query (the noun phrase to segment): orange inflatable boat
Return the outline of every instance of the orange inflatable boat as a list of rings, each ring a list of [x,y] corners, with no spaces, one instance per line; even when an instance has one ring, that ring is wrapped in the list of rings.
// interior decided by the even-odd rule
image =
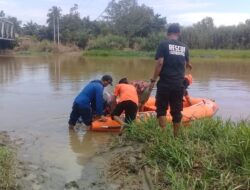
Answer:
[[[182,113],[183,117],[182,118],[182,122],[187,122],[202,118],[209,117],[213,116],[217,111],[218,109],[218,105],[213,101],[209,99],[205,98],[196,98],[190,97],[191,105],[186,101],[184,99],[183,104],[183,108],[184,106]],[[108,132],[116,132],[120,130],[120,124],[117,122],[111,119],[109,116],[107,122],[93,121],[91,131]],[[154,97],[150,97],[148,101],[146,103],[144,107],[144,112],[138,112],[137,117],[137,121],[145,120],[150,117],[156,117],[155,108],[156,110],[155,103],[155,99]],[[171,122],[172,118],[168,109],[167,116],[166,114],[167,121]]]

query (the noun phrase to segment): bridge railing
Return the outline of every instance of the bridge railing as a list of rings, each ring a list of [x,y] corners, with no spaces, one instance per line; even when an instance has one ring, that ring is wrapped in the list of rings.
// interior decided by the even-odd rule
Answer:
[[[0,17],[0,39],[7,40],[13,40],[15,39],[14,30],[14,24],[6,19],[7,18]]]

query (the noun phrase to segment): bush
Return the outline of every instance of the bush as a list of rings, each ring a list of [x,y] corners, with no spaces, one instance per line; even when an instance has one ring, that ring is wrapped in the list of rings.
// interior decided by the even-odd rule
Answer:
[[[165,39],[165,34],[163,33],[153,33],[146,37],[136,37],[132,39],[133,47],[134,49],[138,50],[151,51],[155,51],[157,48],[160,42]]]
[[[112,35],[108,35],[106,36],[100,36],[96,39],[90,40],[88,45],[88,49],[116,49],[121,50],[128,46],[126,38],[121,36]]]
[[[133,49],[138,50],[143,50],[147,42],[146,43],[147,39],[143,37],[136,37],[132,39],[131,42],[133,45]]]
[[[35,50],[39,52],[52,52],[54,48],[54,44],[48,41],[48,40],[44,40],[42,41],[37,43],[34,47]]]
[[[65,44],[65,45],[61,43],[58,45],[53,42],[46,40],[39,41],[33,37],[31,36],[24,36],[26,37],[19,38],[18,41],[18,47],[15,48],[15,51],[21,52],[26,54],[26,53],[30,54],[39,52],[42,53],[55,53],[72,52],[79,51],[79,47],[77,45],[73,44]],[[80,36],[79,38],[81,45],[84,46],[84,39],[80,38],[84,36]]]
[[[35,45],[36,41],[37,40],[35,40],[30,36],[23,36],[25,37],[21,37],[17,39],[17,45],[15,49],[17,51],[28,51]]]
[[[89,37],[89,35],[87,33],[81,32],[77,34],[76,39],[75,39],[77,43],[76,43],[78,47],[83,48],[81,49],[85,49],[88,43]]]

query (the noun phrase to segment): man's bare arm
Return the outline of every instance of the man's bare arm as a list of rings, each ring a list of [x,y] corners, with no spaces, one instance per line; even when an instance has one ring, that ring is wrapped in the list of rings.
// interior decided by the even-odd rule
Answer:
[[[157,59],[154,70],[153,78],[152,76],[150,88],[152,89],[153,88],[156,81],[162,69],[164,59],[162,58],[158,58],[160,59]]]
[[[192,65],[188,62],[186,62],[186,65],[185,65],[187,69],[191,70],[192,69]]]

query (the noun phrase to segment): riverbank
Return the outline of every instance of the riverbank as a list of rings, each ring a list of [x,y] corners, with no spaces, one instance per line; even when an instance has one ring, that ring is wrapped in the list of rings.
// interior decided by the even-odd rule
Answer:
[[[26,160],[21,160],[17,155],[21,150],[21,146],[25,142],[21,139],[16,137],[14,139],[10,138],[9,133],[4,131],[0,131],[0,190],[24,190],[29,189],[33,190],[44,189],[49,189],[46,185],[49,180],[48,175],[44,167],[38,166],[31,162]]]
[[[142,190],[146,189],[151,190],[164,190],[171,189],[175,190],[198,189],[205,189],[209,190],[220,189],[232,189],[243,190],[250,189],[250,145],[249,141],[250,137],[250,121],[244,121],[234,122],[229,120],[225,121],[218,119],[207,119],[196,121],[181,130],[178,138],[174,138],[172,134],[172,128],[169,124],[164,132],[159,128],[156,120],[152,119],[146,122],[135,124],[125,131],[121,138],[116,136],[111,144],[106,149],[98,153],[86,164],[86,168],[82,171],[82,176],[79,180],[70,182],[64,186],[69,188],[76,187],[79,189],[101,189],[126,190],[135,189]]]
[[[7,52],[0,54],[0,57],[45,57],[62,56],[76,56],[80,57],[82,56],[82,52],[81,51],[77,51],[61,52],[56,53],[48,52],[29,51],[17,51],[17,52],[13,50],[8,50]]]
[[[249,141],[250,137],[250,121],[244,121],[234,122],[229,120],[225,121],[218,119],[206,119],[193,122],[189,127],[182,128],[178,138],[174,138],[172,134],[172,129],[169,124],[164,132],[159,128],[156,120],[152,119],[146,122],[134,124],[119,137],[114,133],[114,140],[100,152],[97,152],[84,166],[81,177],[65,184],[65,189],[84,189],[99,190],[103,188],[116,190],[143,189],[153,190],[158,189],[164,190],[171,189],[176,190],[183,189],[236,189],[243,190],[250,188],[250,145]],[[0,159],[1,167],[0,179],[1,189],[15,189],[16,185],[15,178],[16,178],[19,190],[28,187],[36,188],[47,187],[48,175],[44,169],[29,163],[18,162],[16,167],[13,151],[6,146],[12,144],[7,133],[1,133]],[[17,170],[15,174],[15,167]]]
[[[15,189],[16,186],[15,181],[15,155],[13,145],[10,139],[10,138],[6,132],[0,132],[0,189],[7,189],[5,190]]]
[[[250,121],[244,121],[235,122],[229,121],[223,121],[219,119],[207,119],[199,121],[195,121],[188,128],[183,128],[177,140],[172,135],[172,130],[170,125],[164,132],[159,128],[155,120],[151,120],[145,123],[136,124],[126,131],[120,142],[113,146],[112,151],[121,147],[136,147],[113,155],[112,161],[108,169],[108,178],[111,183],[118,183],[121,187],[125,187],[127,182],[136,175],[142,172],[150,182],[151,189],[212,189],[250,189],[250,145],[249,141],[250,137]],[[137,189],[142,189],[142,183],[139,183]]]
[[[44,40],[40,41],[33,37],[29,36],[23,36],[25,37],[20,37],[16,42],[16,44],[13,50],[6,49],[1,51],[0,49],[0,55],[3,56],[14,56],[18,57],[29,56],[48,56],[57,54],[74,53],[78,53],[80,52],[80,48],[74,44],[64,44],[60,43],[58,44],[51,42],[53,41]]]
[[[51,45],[50,50],[47,51],[45,47],[43,50],[37,50],[37,48],[32,49],[30,46],[28,50],[7,50],[4,54],[3,51],[0,55],[1,56],[10,56],[21,57],[44,56],[48,56],[68,54],[75,54],[84,56],[97,57],[138,57],[153,58],[155,55],[155,51],[139,51],[130,49],[124,50],[87,50],[83,51],[74,47],[68,46],[60,46],[60,49],[56,46]],[[204,59],[250,59],[250,50],[235,50],[223,49],[225,50],[220,49],[220,50],[211,49],[205,50],[207,49],[191,49],[190,52],[190,56],[191,58]]]
[[[209,50],[203,49],[191,49],[190,52],[190,57],[197,58],[226,58],[245,59],[250,58],[250,50],[221,50],[207,49]],[[155,53],[154,51],[145,51],[125,50],[89,50],[83,52],[83,56],[99,56],[124,57],[154,57]]]
[[[141,51],[129,50],[88,50],[83,52],[83,56],[92,56],[109,57],[107,56],[114,57],[152,57],[154,56],[154,52]]]

